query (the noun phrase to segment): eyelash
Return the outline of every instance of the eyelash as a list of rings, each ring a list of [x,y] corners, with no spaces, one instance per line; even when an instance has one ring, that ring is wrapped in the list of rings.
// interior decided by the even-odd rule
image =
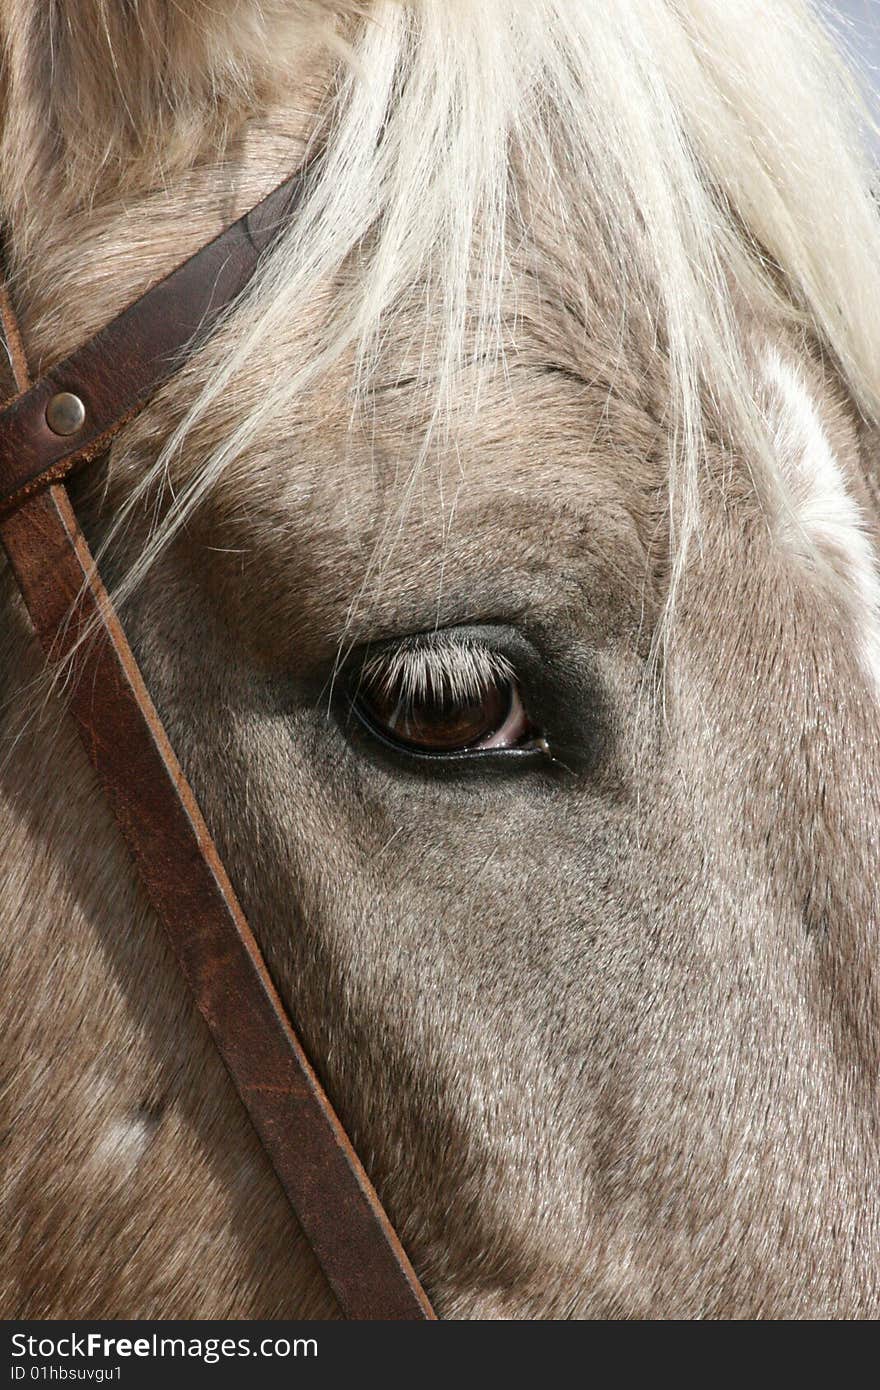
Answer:
[[[494,684],[506,681],[517,683],[516,672],[507,657],[490,647],[470,640],[452,640],[437,643],[409,641],[382,650],[367,658],[360,670],[359,681],[374,682],[388,692],[398,685],[401,700],[412,701],[428,695],[442,693],[459,700],[478,700],[486,695]]]

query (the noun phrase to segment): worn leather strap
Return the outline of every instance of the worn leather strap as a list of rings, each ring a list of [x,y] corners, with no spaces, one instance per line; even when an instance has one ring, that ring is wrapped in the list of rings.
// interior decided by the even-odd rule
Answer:
[[[0,473],[4,498],[0,537],[49,663],[70,662],[62,688],[87,751],[201,1012],[289,1200],[346,1317],[431,1320],[433,1311],[389,1221],[291,1026],[186,779],[175,757],[74,514],[66,489],[58,480],[76,463],[94,456],[181,361],[181,355],[244,287],[271,235],[296,202],[297,182],[293,179],[161,282],[50,373],[32,386],[22,341],[6,288],[0,285],[0,319],[19,394],[0,414]],[[75,391],[87,403],[86,425],[74,448],[56,443],[43,418],[47,399],[59,389]]]
[[[307,173],[299,173],[286,180],[257,205],[156,284],[91,338],[19,395],[4,413],[0,438],[0,517],[16,507],[21,501],[104,452],[116,433],[175,371],[251,280],[260,258],[279,229],[289,220],[301,195]],[[86,415],[81,429],[68,437],[54,433],[46,422],[46,407],[52,395],[68,391],[83,400]]]

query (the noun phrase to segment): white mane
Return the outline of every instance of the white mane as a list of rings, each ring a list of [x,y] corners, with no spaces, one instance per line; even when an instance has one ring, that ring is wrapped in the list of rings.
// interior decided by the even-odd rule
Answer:
[[[509,234],[518,205],[511,151],[552,208],[561,243],[574,247],[581,232],[576,191],[601,213],[607,263],[622,280],[623,300],[648,308],[668,354],[673,385],[674,456],[669,466],[677,573],[698,520],[697,488],[704,438],[703,401],[720,401],[732,438],[747,446],[763,487],[775,488],[773,456],[752,397],[752,379],[734,330],[734,299],[747,301],[758,321],[809,325],[834,360],[859,409],[871,420],[880,420],[880,232],[865,135],[868,120],[850,75],[813,8],[801,0],[462,0],[420,0],[412,4],[380,3],[358,25],[320,136],[327,149],[304,203],[240,312],[233,347],[208,345],[197,361],[198,395],[142,488],[150,487],[245,365],[331,282],[340,286],[320,349],[246,404],[237,429],[214,448],[159,530],[143,563],[147,564],[222,473],[344,354],[355,353],[357,392],[366,398],[374,365],[409,287],[423,285],[425,339],[432,334],[430,427],[442,427],[460,366],[476,340],[482,357],[502,363],[510,343],[502,321],[502,298],[510,299]]]

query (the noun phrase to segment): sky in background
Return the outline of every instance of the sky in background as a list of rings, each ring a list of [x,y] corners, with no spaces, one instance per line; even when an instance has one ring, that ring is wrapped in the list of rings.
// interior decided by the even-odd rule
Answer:
[[[858,58],[871,80],[876,97],[874,109],[875,115],[880,121],[880,0],[830,0],[829,9],[844,17],[850,29],[849,48]]]

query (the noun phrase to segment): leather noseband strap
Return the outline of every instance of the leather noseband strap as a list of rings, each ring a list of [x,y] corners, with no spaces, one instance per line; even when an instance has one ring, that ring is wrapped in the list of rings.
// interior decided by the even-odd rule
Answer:
[[[18,393],[0,413],[0,537],[48,661],[71,663],[62,689],[85,746],[194,997],[306,1236],[346,1316],[352,1318],[431,1319],[434,1312],[387,1217],[293,1030],[183,772],[169,743],[71,506],[63,481],[74,468],[95,458],[181,363],[247,285],[276,231],[290,217],[300,195],[303,175],[296,175],[152,288],[61,363],[33,383],[8,291],[0,281],[0,318]],[[54,403],[63,392],[82,402],[81,422],[67,434],[52,429]],[[78,424],[69,411],[62,428]]]

